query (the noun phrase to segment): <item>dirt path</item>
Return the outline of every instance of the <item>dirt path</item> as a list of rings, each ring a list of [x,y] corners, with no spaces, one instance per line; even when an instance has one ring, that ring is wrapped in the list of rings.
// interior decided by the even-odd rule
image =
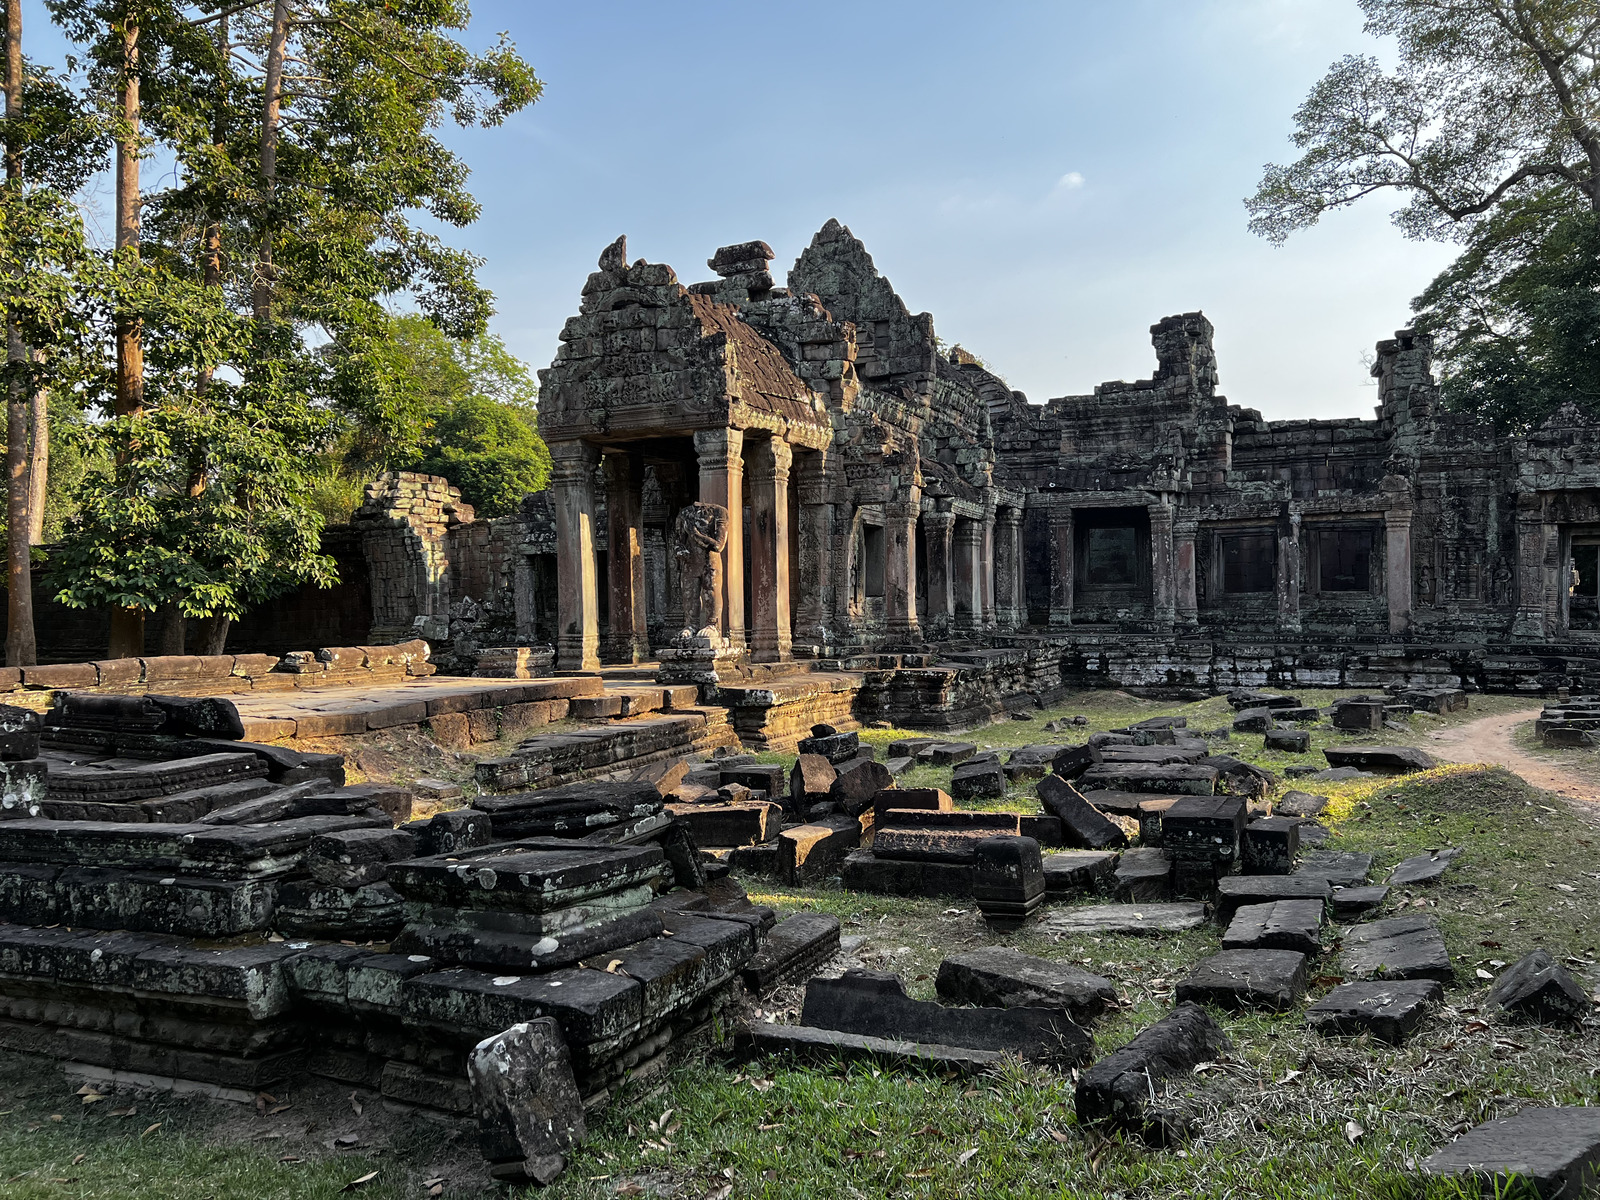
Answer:
[[[1532,709],[1486,717],[1431,734],[1424,748],[1441,760],[1462,763],[1486,762],[1504,766],[1535,786],[1590,805],[1600,806],[1600,770],[1600,757],[1593,764],[1557,764],[1531,756],[1513,745],[1512,732],[1516,727],[1537,718],[1541,709]]]

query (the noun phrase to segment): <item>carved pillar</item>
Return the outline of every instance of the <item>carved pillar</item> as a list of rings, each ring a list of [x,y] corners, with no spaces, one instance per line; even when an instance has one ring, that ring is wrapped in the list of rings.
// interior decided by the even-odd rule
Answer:
[[[997,511],[994,529],[994,564],[995,618],[997,628],[1014,629],[1023,624],[1021,614],[1020,541],[1021,511],[1008,506]]]
[[[1049,519],[1051,566],[1049,601],[1049,623],[1052,627],[1071,625],[1074,602],[1074,529],[1072,509],[1064,503],[1057,503],[1050,508]]]
[[[1175,613],[1177,624],[1184,629],[1192,630],[1198,627],[1197,581],[1196,572],[1196,547],[1197,523],[1191,520],[1176,520],[1173,529],[1176,584]]]
[[[954,612],[952,537],[956,519],[953,513],[941,510],[924,513],[921,518],[927,557],[927,616],[928,636],[936,638],[948,637]]]
[[[1281,522],[1277,538],[1276,576],[1275,585],[1278,607],[1278,624],[1281,632],[1289,634],[1301,633],[1300,583],[1301,579],[1299,537],[1302,517],[1297,513],[1290,516],[1287,522]]]
[[[922,640],[916,602],[915,535],[920,506],[920,487],[912,486],[905,499],[893,501],[885,505],[885,609],[887,632],[892,644],[917,644]]]
[[[985,514],[980,526],[979,567],[978,575],[979,581],[980,621],[982,629],[992,631],[996,626],[996,510],[992,503],[986,506]]]
[[[609,633],[607,657],[610,661],[629,664],[645,660],[649,655],[641,498],[644,465],[638,455],[625,452],[608,452],[605,456],[608,527]]]
[[[563,671],[591,671],[599,669],[598,640],[598,587],[594,540],[595,509],[594,478],[600,451],[581,441],[551,443],[552,472],[550,486],[557,527],[558,624],[557,639],[558,664]]]
[[[1547,541],[1542,498],[1536,493],[1524,493],[1517,496],[1517,566],[1516,571],[1518,608],[1512,630],[1513,637],[1543,641],[1547,635],[1545,615],[1548,591],[1546,561]]]
[[[1412,516],[1410,509],[1390,508],[1385,515],[1386,585],[1388,600],[1390,634],[1396,636],[1406,635],[1411,629],[1413,610],[1413,574],[1411,530]]]
[[[955,622],[959,628],[969,631],[981,628],[983,599],[982,576],[982,560],[983,527],[982,522],[964,518],[957,521],[954,538],[955,580]]]
[[[770,437],[751,444],[749,470],[752,493],[752,517],[751,526],[752,616],[750,638],[752,658],[758,661],[785,661],[791,658],[792,632],[790,609],[788,487],[792,457],[791,447],[779,438]]]
[[[743,431],[731,429],[696,430],[694,437],[700,476],[700,501],[724,506],[729,512],[728,538],[724,553],[724,633],[735,648],[745,647],[743,481]]]
[[[1151,551],[1152,606],[1157,624],[1170,627],[1175,621],[1176,584],[1173,547],[1174,510],[1166,503],[1148,505]]]
[[[830,573],[832,558],[833,512],[826,475],[826,454],[824,450],[802,453],[795,460],[795,498],[799,508],[797,531],[798,541],[790,568],[798,577],[795,636],[799,642],[821,649],[831,643],[829,597],[834,593]]]

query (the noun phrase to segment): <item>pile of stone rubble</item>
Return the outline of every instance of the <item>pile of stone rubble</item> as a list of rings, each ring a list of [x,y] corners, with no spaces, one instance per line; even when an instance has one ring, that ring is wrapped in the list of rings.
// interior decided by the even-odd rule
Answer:
[[[1545,745],[1554,748],[1600,748],[1600,696],[1587,695],[1564,700],[1544,707],[1535,725],[1536,731]]]

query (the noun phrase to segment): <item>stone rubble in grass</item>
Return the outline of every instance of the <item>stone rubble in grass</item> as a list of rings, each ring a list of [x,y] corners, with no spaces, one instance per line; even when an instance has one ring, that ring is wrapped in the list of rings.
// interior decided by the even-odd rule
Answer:
[[[1424,1176],[1459,1179],[1482,1194],[1509,1194],[1508,1187],[1516,1181],[1544,1200],[1579,1200],[1600,1178],[1600,1107],[1576,1107],[1558,1108],[1529,1106],[1512,1116],[1489,1121],[1470,1130],[1420,1163]]]
[[[1311,957],[1321,951],[1321,932],[1325,916],[1325,906],[1319,900],[1281,900],[1265,904],[1242,906],[1236,910],[1222,937],[1222,949],[1254,950],[1259,949],[1293,950]]]
[[[1308,1019],[1312,1029],[1323,1035],[1353,1036],[1366,1033],[1397,1046],[1421,1023],[1429,1008],[1443,999],[1443,987],[1438,981],[1430,979],[1343,982],[1307,1009]]]
[[[1155,1146],[1167,1146],[1181,1141],[1192,1132],[1196,1119],[1185,1102],[1184,1085],[1199,1064],[1218,1060],[1232,1051],[1230,1040],[1202,1006],[1183,1003],[1159,1021],[1140,1032],[1133,1040],[1080,1073],[1075,1088],[1075,1110],[1078,1121],[1087,1125],[1105,1123],[1129,1130]]]
[[[1341,959],[1345,974],[1358,979],[1399,980],[1432,979],[1448,984],[1454,977],[1444,939],[1436,924],[1428,918],[1407,916],[1385,919],[1351,927],[1344,932]]]
[[[1483,1002],[1485,1008],[1499,1010],[1512,1019],[1543,1023],[1578,1025],[1592,1013],[1593,1005],[1587,993],[1567,969],[1541,948],[1533,951],[1503,971],[1495,980]]]
[[[1461,852],[1456,848],[1446,848],[1433,851],[1404,860],[1393,869],[1387,882],[1392,886],[1412,886],[1437,881]]]
[[[1259,1008],[1282,1012],[1294,1007],[1307,988],[1306,955],[1295,950],[1273,949],[1225,949],[1200,961],[1177,986],[1176,999],[1180,1002],[1211,1004],[1230,1009]]]
[[[1117,1003],[1116,990],[1109,980],[1073,965],[1030,956],[1008,947],[991,946],[945,957],[937,972],[936,987],[939,997],[948,1003],[1005,1008],[1022,1007],[1065,1008],[1079,1025],[1087,1024]]]
[[[1207,923],[1208,911],[1204,902],[1165,903],[1071,906],[1048,911],[1038,922],[1039,932],[1048,935],[1095,935],[1118,934],[1158,935],[1200,928]]]

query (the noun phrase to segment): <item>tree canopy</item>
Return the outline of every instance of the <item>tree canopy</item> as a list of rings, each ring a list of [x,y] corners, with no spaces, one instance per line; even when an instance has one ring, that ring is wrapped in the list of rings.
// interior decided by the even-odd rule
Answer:
[[[1600,413],[1592,355],[1600,340],[1600,307],[1597,302],[1600,201],[1600,13],[1590,0],[1360,0],[1368,33],[1394,39],[1399,61],[1388,70],[1373,56],[1350,56],[1333,65],[1295,114],[1293,140],[1302,155],[1288,166],[1268,165],[1256,194],[1247,201],[1252,229],[1275,243],[1366,196],[1390,192],[1403,201],[1393,219],[1406,236],[1456,241],[1464,252],[1414,303],[1417,326],[1435,334],[1446,401],[1512,427],[1527,427],[1568,402]]]

